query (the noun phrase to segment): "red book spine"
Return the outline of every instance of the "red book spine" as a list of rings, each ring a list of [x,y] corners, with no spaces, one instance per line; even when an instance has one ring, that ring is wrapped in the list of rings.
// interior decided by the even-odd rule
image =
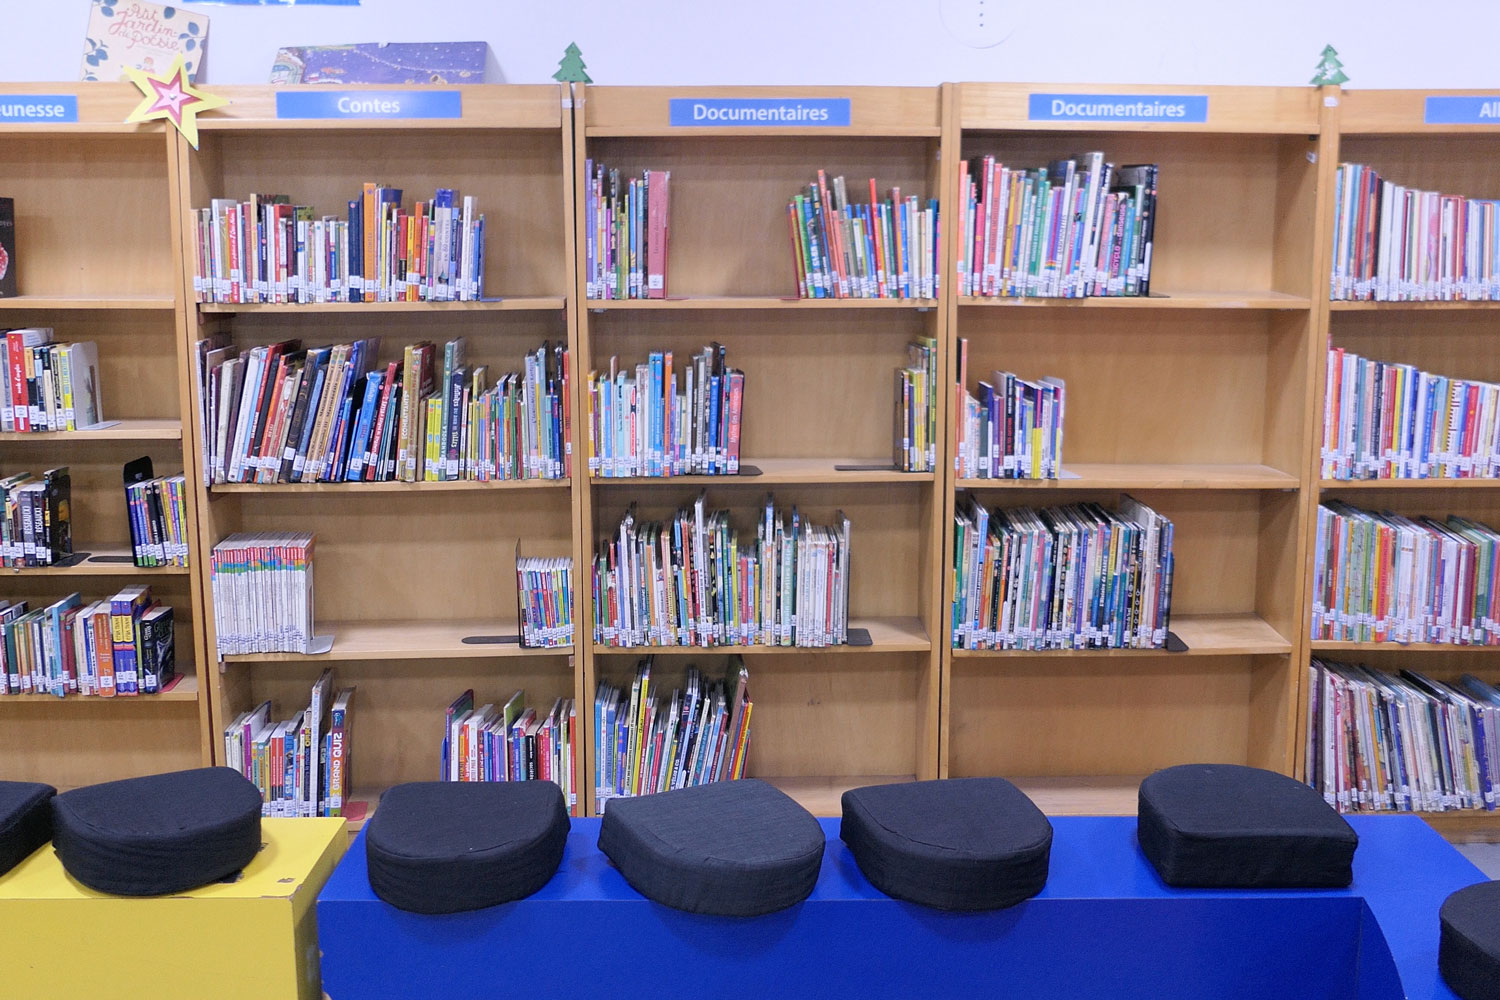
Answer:
[[[669,176],[665,171],[647,171],[647,298],[661,299],[666,297],[666,240],[668,184]]]
[[[727,430],[727,469],[730,474],[738,474],[739,466],[742,404],[743,400],[744,374],[740,372],[731,372],[729,376],[730,381],[728,425]]]

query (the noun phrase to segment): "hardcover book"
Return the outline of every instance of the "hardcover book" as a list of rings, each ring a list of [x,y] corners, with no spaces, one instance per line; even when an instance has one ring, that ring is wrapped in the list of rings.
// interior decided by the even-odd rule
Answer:
[[[16,275],[16,254],[14,212],[14,201],[10,198],[0,198],[0,297],[13,297],[18,295]]]
[[[282,47],[277,53],[270,76],[271,84],[451,84],[484,82],[488,43],[480,42],[370,43],[339,45]]]
[[[125,68],[132,67],[151,73],[165,73],[178,54],[182,55],[188,80],[193,81],[205,49],[209,22],[206,16],[174,6],[167,6],[136,0],[94,0],[91,6],[81,78],[86,81],[114,81],[126,79]]]

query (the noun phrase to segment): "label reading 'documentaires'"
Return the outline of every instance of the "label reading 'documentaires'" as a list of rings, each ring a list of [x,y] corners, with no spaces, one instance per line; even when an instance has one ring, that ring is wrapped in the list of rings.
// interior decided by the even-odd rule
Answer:
[[[1163,123],[1207,123],[1208,97],[1204,95],[1132,95],[1033,93],[1029,95],[1028,118],[1032,121],[1095,121]]]
[[[276,94],[276,115],[278,119],[456,119],[462,117],[461,93],[456,90],[386,91],[333,91],[281,91]]]
[[[851,101],[847,98],[671,98],[669,102],[669,123],[671,127],[699,126],[844,127],[851,124]]]
[[[1467,124],[1500,125],[1500,95],[1484,96],[1430,96],[1425,99],[1424,124]]]
[[[78,122],[78,108],[76,95],[36,95],[0,94],[0,123],[30,123],[41,124]]]

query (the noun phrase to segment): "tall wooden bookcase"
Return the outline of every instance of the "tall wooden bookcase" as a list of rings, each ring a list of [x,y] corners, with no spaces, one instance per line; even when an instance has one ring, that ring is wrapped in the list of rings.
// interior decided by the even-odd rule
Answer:
[[[209,763],[210,718],[204,670],[201,587],[197,567],[137,569],[133,564],[122,477],[124,462],[150,455],[157,475],[175,474],[191,462],[183,439],[186,369],[177,330],[185,304],[180,287],[181,262],[169,212],[176,168],[176,146],[160,126],[123,123],[140,94],[130,85],[9,85],[11,94],[70,95],[77,100],[77,123],[0,125],[0,195],[15,200],[19,297],[0,299],[0,328],[51,326],[58,341],[94,341],[98,346],[105,425],[93,430],[52,433],[0,433],[0,476],[68,465],[72,481],[72,525],[75,550],[90,556],[64,568],[0,569],[0,597],[42,607],[76,590],[91,601],[133,584],[149,584],[155,597],[174,608],[177,666],[182,678],[160,695],[115,698],[39,695],[0,696],[0,779],[45,781],[61,788]]]

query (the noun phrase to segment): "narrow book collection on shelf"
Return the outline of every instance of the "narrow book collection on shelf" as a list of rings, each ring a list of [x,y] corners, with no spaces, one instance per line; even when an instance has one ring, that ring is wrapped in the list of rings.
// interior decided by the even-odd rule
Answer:
[[[237,304],[426,301],[476,301],[484,298],[485,220],[474,198],[440,187],[429,202],[417,202],[409,212],[401,209],[403,190],[366,182],[359,197],[347,202],[347,217],[316,216],[313,208],[292,205],[286,195],[252,195],[245,203],[219,197],[191,214],[195,268],[194,289],[200,302]]]
[[[572,645],[575,639],[573,588],[572,584],[573,562],[570,558],[546,558],[524,557],[517,555],[517,579],[522,646],[529,648],[558,648]]]
[[[938,345],[935,338],[925,337],[907,345],[908,365],[896,370],[897,418],[894,458],[896,469],[905,472],[934,472],[937,466],[936,445],[941,400],[938,385]]]
[[[0,565],[13,568],[34,568],[54,565],[68,558],[73,552],[71,517],[71,475],[67,467],[46,470],[39,478],[28,473],[19,473],[0,479]]]
[[[1411,189],[1384,179],[1371,167],[1353,162],[1340,164],[1336,177],[1333,262],[1330,289],[1332,300],[1421,301],[1487,301],[1500,299],[1500,201]]]
[[[308,650],[314,627],[313,574],[314,536],[310,533],[235,533],[219,541],[212,549],[211,580],[218,656],[280,652],[303,653]]]
[[[955,472],[960,479],[1058,479],[1061,474],[1065,405],[1065,384],[1062,379],[1046,377],[1030,382],[1011,372],[993,371],[989,381],[978,380],[978,397],[967,390],[968,340],[958,339],[957,422],[955,429]]]
[[[6,330],[0,337],[0,372],[5,376],[0,388],[0,432],[44,432],[73,431],[94,426],[103,420],[97,344],[91,342],[53,343],[53,329],[36,327]]]
[[[886,200],[880,200],[875,178],[869,178],[869,203],[851,203],[843,175],[829,181],[824,170],[818,170],[817,180],[792,198],[787,208],[798,297],[806,299],[839,298],[870,299],[933,299],[940,293],[939,206],[936,198],[925,201],[892,187]]]
[[[154,600],[149,586],[137,585],[123,589],[108,598],[87,601],[77,592],[31,611],[27,601],[8,602],[0,598],[0,623],[4,641],[0,648],[0,695],[111,696],[157,695],[170,684],[176,673],[173,609]]]
[[[687,667],[683,686],[664,696],[659,683],[653,683],[653,658],[647,657],[638,664],[628,689],[601,682],[597,690],[594,713],[595,793],[601,812],[611,798],[642,795],[743,777],[750,747],[752,704],[748,689],[748,671],[739,656],[731,656],[722,680],[709,680],[695,667]]]
[[[972,159],[960,165],[957,278],[959,295],[982,297],[1035,297],[1142,296],[1149,295],[1154,243],[1158,165],[1153,164],[1117,166],[1104,160],[1104,152],[1092,152],[1080,157],[1052,161],[1044,168],[1009,168],[991,156]]]
[[[955,532],[953,639],[955,648],[1034,651],[1068,649],[1149,649],[1165,647],[1172,595],[1174,525],[1170,520],[1130,497],[1123,498],[1118,512],[1089,503],[1037,510],[1027,507],[990,510],[971,496],[960,503]]]
[[[670,171],[645,169],[639,177],[622,177],[620,171],[588,159],[586,166],[588,185],[585,207],[585,267],[586,297],[590,299],[666,299],[670,223]]]
[[[189,559],[187,504],[188,485],[184,475],[154,477],[150,457],[142,457],[124,466],[125,489],[133,565],[142,568],[169,567],[188,567]]]
[[[499,707],[490,702],[476,708],[474,691],[470,688],[446,708],[441,753],[441,779],[445,781],[478,782],[545,780],[559,784],[572,815],[578,815],[578,772],[579,722],[574,699],[557,698],[544,716],[535,707],[526,707],[525,691],[517,691]]]
[[[1495,810],[1500,788],[1500,689],[1467,673],[1455,682],[1443,682],[1411,669],[1392,674],[1369,667],[1313,660],[1309,670],[1307,780],[1333,805],[1346,812],[1403,811]]]
[[[262,815],[270,817],[342,816],[350,802],[352,749],[352,710],[355,687],[335,690],[332,669],[324,669],[310,690],[308,706],[287,720],[274,720],[272,701],[264,701],[251,710],[239,714],[225,727],[223,735],[224,764],[237,770],[259,789],[263,798]]]
[[[777,646],[824,647],[846,643],[849,623],[850,522],[840,511],[831,527],[812,525],[795,508],[779,509],[770,495],[756,513],[755,538],[742,538],[726,511],[708,509],[706,494],[699,494],[692,506],[680,508],[669,522],[639,521],[633,504],[610,539],[600,544],[593,566],[594,642],[607,647],[674,646]]]

